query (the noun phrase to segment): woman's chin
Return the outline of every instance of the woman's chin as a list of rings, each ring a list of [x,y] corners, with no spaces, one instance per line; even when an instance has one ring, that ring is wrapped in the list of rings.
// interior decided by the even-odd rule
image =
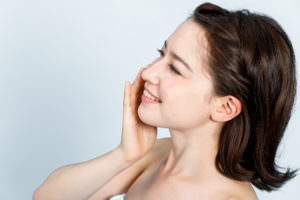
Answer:
[[[149,112],[146,112],[149,110],[144,109],[143,106],[139,106],[137,112],[139,119],[144,123],[152,126],[156,126],[156,127],[158,126],[157,122],[157,118],[155,117],[154,117],[153,113]]]

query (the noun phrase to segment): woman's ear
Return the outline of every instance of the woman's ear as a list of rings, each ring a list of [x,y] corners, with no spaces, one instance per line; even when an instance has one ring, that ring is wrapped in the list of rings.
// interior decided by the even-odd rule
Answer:
[[[215,108],[211,114],[211,119],[215,121],[221,122],[225,122],[230,120],[237,116],[241,111],[242,107],[240,101],[236,98],[233,96],[226,96],[224,97],[218,97],[218,98],[215,102]]]

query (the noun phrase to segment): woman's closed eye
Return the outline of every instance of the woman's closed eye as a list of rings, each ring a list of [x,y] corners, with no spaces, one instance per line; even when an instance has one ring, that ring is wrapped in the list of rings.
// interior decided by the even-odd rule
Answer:
[[[174,65],[170,64],[168,64],[169,68],[171,71],[172,72],[176,74],[181,75],[179,71],[176,69]],[[160,49],[157,49],[157,50],[160,54],[161,57],[164,56],[164,52]]]

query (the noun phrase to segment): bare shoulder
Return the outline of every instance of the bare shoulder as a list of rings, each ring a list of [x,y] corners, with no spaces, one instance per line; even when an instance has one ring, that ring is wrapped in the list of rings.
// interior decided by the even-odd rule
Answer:
[[[230,197],[225,199],[226,200],[258,200],[257,196],[256,198],[254,197]]]
[[[223,200],[258,200],[258,198],[255,191],[254,190],[250,184],[249,189],[241,188],[236,188],[236,190],[232,192],[232,194]]]
[[[226,200],[258,200],[257,196],[256,198],[252,197],[230,197],[225,199]]]

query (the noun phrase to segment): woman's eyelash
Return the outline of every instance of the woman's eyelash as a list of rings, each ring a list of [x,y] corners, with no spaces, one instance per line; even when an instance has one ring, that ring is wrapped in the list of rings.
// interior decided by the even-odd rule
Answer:
[[[181,75],[174,66],[175,65],[169,64],[168,65],[171,71],[179,75]]]
[[[175,65],[169,64],[168,65],[171,71],[179,75],[181,75],[178,71],[174,66]],[[160,56],[164,56],[164,51],[163,53],[162,49],[157,49],[157,50],[160,54]]]

